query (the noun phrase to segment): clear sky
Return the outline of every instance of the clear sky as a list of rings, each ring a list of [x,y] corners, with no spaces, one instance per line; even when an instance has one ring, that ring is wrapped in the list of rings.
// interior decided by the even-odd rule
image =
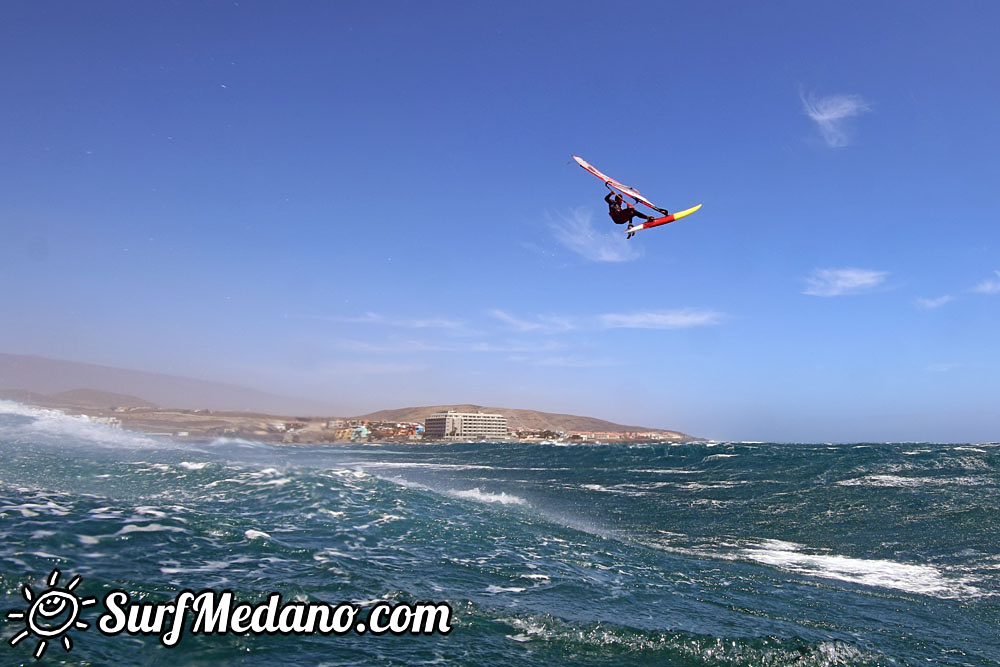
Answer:
[[[0,350],[225,381],[328,402],[333,413],[458,402],[581,414],[721,439],[807,441],[1000,440],[1000,59],[997,2],[361,2],[42,2],[7,2],[0,28]],[[700,213],[628,240],[607,216],[602,183],[570,161],[574,153],[672,211],[703,203]]]

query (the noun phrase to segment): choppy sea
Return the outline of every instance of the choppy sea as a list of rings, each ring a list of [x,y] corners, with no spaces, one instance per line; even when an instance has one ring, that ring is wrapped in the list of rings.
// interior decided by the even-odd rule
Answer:
[[[983,665],[1000,663],[1000,446],[993,444],[803,444],[725,443],[589,445],[507,443],[278,446],[239,440],[184,442],[114,429],[60,413],[0,401],[0,664],[35,663],[34,650],[47,641],[41,663],[137,664],[778,665]],[[231,591],[238,599],[257,603],[274,591],[289,599],[370,606],[378,602],[448,602],[454,613],[448,635],[192,635],[167,648],[156,635],[104,635],[95,628],[105,594],[115,588],[147,603],[171,601],[181,589]],[[77,614],[82,624],[49,638],[30,631],[24,617],[6,618],[7,611],[29,610],[55,568],[63,585],[76,576],[74,595],[99,600]]]

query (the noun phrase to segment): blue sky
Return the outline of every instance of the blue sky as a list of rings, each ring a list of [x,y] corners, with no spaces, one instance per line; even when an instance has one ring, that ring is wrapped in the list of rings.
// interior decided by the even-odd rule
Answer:
[[[38,2],[9,4],[0,31],[0,227],[3,243],[0,350],[226,381],[327,402],[335,413],[457,402],[575,413],[723,439],[835,441],[1000,439],[1000,230],[1000,59],[994,42],[1000,6],[990,2],[633,2],[322,2],[241,2]],[[571,161],[574,153],[673,211],[704,203],[698,214],[626,240],[606,214],[603,185]]]

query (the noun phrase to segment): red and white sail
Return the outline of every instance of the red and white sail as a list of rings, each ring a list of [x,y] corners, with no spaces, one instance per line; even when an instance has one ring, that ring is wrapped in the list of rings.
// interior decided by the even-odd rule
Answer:
[[[656,206],[640,194],[638,190],[629,186],[625,185],[601,172],[582,158],[574,155],[573,158],[579,165],[603,181],[610,187],[633,199],[635,201],[640,202],[649,207],[655,210],[661,210]]]

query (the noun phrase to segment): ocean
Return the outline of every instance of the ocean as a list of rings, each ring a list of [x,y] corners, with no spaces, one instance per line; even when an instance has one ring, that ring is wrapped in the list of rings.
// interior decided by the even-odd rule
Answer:
[[[994,444],[870,443],[844,444],[698,443],[589,444],[485,443],[280,446],[240,440],[180,441],[115,429],[61,413],[0,401],[0,663],[421,665],[984,665],[1000,663],[1000,447]],[[447,603],[451,632],[365,634],[193,632],[194,615],[186,617],[187,631],[170,647],[156,627],[106,634],[98,629],[109,592],[124,591],[132,602],[161,610],[184,590],[231,594],[248,605],[262,605],[273,592],[298,603],[349,603],[362,612],[379,604]],[[62,597],[93,601],[43,621],[40,598],[57,590]]]

